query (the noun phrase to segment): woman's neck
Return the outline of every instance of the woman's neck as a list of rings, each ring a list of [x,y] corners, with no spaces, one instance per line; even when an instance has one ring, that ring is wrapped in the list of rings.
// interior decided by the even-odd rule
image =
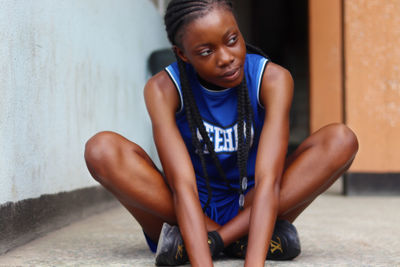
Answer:
[[[204,87],[209,90],[216,91],[222,91],[227,89],[228,88],[221,87],[214,84],[208,82],[203,79],[198,75],[197,76],[198,80],[200,84]]]

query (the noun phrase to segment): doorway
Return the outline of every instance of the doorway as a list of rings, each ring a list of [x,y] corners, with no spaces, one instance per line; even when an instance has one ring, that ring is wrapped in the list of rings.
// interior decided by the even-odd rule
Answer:
[[[289,150],[294,150],[309,134],[309,73],[308,28],[308,0],[258,0],[246,1],[236,0],[234,3],[238,18],[238,22],[247,42],[254,44],[260,48],[270,57],[271,61],[276,63],[284,67],[290,71],[293,77],[295,86],[294,95],[290,116],[290,129]]]

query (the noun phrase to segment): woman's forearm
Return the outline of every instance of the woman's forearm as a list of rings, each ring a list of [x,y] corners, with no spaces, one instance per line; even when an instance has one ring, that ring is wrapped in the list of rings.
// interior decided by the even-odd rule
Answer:
[[[265,261],[273,231],[276,219],[279,203],[279,187],[271,185],[260,186],[256,190],[251,211],[250,220],[250,224],[248,245],[246,255],[245,266],[264,266]]]
[[[181,190],[174,194],[174,202],[179,226],[192,267],[193,266],[212,266],[212,261],[207,239],[207,233],[204,218],[199,201],[193,189],[187,189],[185,190]]]

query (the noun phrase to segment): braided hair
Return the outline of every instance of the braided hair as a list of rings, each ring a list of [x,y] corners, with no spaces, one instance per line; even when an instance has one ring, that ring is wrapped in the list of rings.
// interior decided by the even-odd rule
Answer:
[[[237,107],[238,142],[237,161],[240,176],[239,183],[239,189],[234,189],[227,178],[215,151],[212,143],[207,133],[201,116],[196,103],[187,75],[185,63],[174,50],[179,68],[184,109],[191,133],[194,148],[200,159],[203,175],[205,177],[208,194],[208,198],[206,203],[203,208],[204,212],[208,206],[212,197],[212,192],[210,184],[210,178],[207,170],[205,157],[203,147],[199,139],[198,134],[199,133],[217,169],[218,173],[230,190],[236,191],[240,194],[239,203],[240,209],[243,209],[244,201],[244,192],[247,188],[247,165],[249,150],[250,150],[251,128],[253,120],[253,112],[249,96],[245,76],[237,89],[238,102]],[[185,28],[188,24],[196,19],[204,16],[209,13],[212,9],[217,7],[227,9],[233,13],[233,8],[232,3],[228,0],[172,0],[169,4],[164,19],[168,38],[172,45],[180,47],[182,38]],[[264,55],[259,49],[249,45],[245,45],[247,49],[258,54]]]

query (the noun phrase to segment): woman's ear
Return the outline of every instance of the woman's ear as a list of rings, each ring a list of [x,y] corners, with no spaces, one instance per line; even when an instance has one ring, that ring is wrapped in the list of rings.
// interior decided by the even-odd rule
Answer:
[[[175,45],[174,44],[173,48],[175,52],[179,57],[180,59],[186,63],[188,63],[188,60],[184,53],[182,49]]]

